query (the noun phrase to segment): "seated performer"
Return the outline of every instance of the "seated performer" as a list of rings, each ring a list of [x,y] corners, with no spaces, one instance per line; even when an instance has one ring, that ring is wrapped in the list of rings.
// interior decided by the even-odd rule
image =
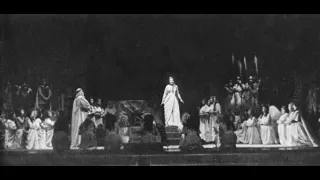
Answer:
[[[253,116],[252,111],[252,109],[249,109],[248,112],[248,118],[247,120],[243,122],[243,131],[247,131],[242,134],[237,132],[238,140],[242,142],[242,143],[249,144],[261,144],[262,142],[261,140],[259,131],[257,125],[258,124],[257,119]],[[240,136],[240,134],[242,135],[244,136]]]
[[[287,121],[288,115],[288,111],[286,107],[287,106],[282,106],[281,111],[281,115],[278,121],[277,120],[278,128],[279,140],[281,145],[286,145],[287,143],[286,125],[285,122]]]
[[[260,131],[262,143],[264,145],[277,144],[277,140],[276,136],[272,122],[272,121],[271,117],[269,113],[269,109],[268,106],[264,105],[262,108],[262,113],[264,114],[260,115],[260,116],[258,120],[258,125],[260,125]]]
[[[19,141],[17,137],[17,127],[15,122],[16,116],[15,118],[15,113],[12,112],[11,114],[10,112],[6,118],[6,128],[5,141],[5,145],[6,149],[19,149],[20,147]]]
[[[161,140],[155,135],[154,134],[153,124],[154,118],[152,115],[145,115],[143,119],[143,126],[140,139],[139,140],[139,144],[134,147],[133,150],[137,151],[140,153],[157,152],[161,152],[163,151],[163,147],[161,143]]]
[[[121,138],[122,142],[122,144],[128,144],[131,137],[131,129],[130,124],[128,120],[128,116],[124,115],[121,115],[119,118],[119,134]]]
[[[219,136],[220,148],[223,149],[236,148],[237,137],[234,132],[234,130],[233,123],[230,121],[228,116],[225,116],[219,124]]]
[[[183,129],[180,142],[179,144],[179,148],[184,152],[191,152],[204,150],[202,145],[201,140],[198,134],[199,134],[198,130],[193,127],[191,121],[190,115],[187,113],[182,114]]]
[[[310,130],[301,115],[296,104],[297,103],[290,103],[293,105],[291,105],[293,112],[291,116],[289,117],[291,122],[290,129],[291,129],[289,133],[287,135],[288,138],[292,138],[291,139],[292,144],[288,144],[294,146],[312,146],[317,147],[318,145],[317,139],[311,135]]]
[[[88,149],[92,148],[97,147],[96,129],[94,122],[93,123],[92,118],[93,114],[88,114],[88,115],[84,122],[80,125],[79,130],[79,135],[81,135],[81,142],[79,148],[82,149]]]
[[[106,151],[117,152],[121,150],[122,145],[122,141],[121,137],[118,133],[119,131],[119,127],[117,123],[117,117],[113,115],[109,114],[106,117],[106,124],[107,134],[105,138],[104,147],[104,148]]]
[[[54,150],[60,152],[65,151],[63,150],[68,150],[70,146],[70,142],[68,136],[69,129],[68,124],[67,118],[66,111],[61,111],[60,110],[58,119],[56,122],[54,126],[54,134],[52,140],[52,145]]]

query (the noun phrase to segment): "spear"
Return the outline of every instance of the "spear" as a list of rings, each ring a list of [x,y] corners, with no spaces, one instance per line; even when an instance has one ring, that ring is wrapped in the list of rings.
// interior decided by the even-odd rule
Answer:
[[[257,75],[258,75],[258,60],[256,56],[254,58],[255,67]]]
[[[240,60],[238,60],[238,64],[240,73],[240,76],[242,76],[242,64]]]
[[[232,55],[232,64],[234,64],[235,60],[233,52]]]
[[[245,56],[244,58],[244,63],[245,69],[247,72],[247,64]]]

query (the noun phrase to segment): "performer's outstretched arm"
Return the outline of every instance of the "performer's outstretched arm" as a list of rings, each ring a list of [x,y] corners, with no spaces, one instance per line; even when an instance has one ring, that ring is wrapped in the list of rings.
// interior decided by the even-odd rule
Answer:
[[[179,99],[183,104],[184,102],[181,97],[179,92],[178,85],[177,88],[177,94]]]

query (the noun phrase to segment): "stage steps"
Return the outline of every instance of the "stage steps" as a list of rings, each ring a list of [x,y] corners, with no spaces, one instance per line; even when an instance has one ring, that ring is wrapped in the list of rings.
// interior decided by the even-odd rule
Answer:
[[[169,145],[179,145],[181,134],[178,129],[178,127],[174,126],[170,126],[165,128],[167,136],[168,144]]]
[[[177,127],[173,126],[168,126],[170,127],[166,127],[165,130],[167,134],[168,145],[179,145],[181,135]],[[134,143],[137,143],[139,139],[139,137],[138,133],[140,132],[141,128],[142,127],[135,126],[131,128],[132,136],[132,140],[130,140]]]

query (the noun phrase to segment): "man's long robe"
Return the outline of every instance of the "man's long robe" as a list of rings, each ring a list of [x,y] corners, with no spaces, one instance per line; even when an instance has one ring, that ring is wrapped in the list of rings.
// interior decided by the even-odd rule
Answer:
[[[71,130],[71,144],[70,148],[73,149],[79,146],[81,142],[81,135],[79,135],[79,129],[80,125],[84,122],[87,117],[88,112],[90,108],[90,104],[89,103],[85,98],[82,93],[78,93],[80,94],[77,94],[75,99],[73,103],[72,115]]]

